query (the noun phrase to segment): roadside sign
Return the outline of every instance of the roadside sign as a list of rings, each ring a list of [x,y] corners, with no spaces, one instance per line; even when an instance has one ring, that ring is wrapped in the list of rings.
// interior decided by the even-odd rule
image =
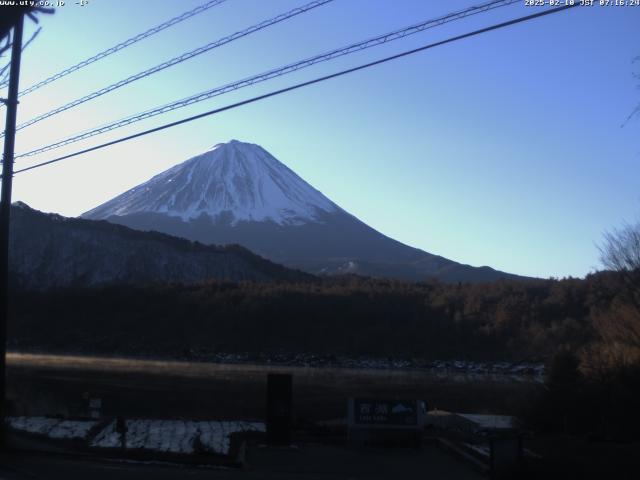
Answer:
[[[350,398],[348,404],[348,422],[349,444],[355,446],[368,444],[373,445],[416,446],[420,445],[426,417],[424,402],[416,400],[361,398]]]
[[[418,422],[418,406],[416,401],[412,400],[392,400],[370,399],[353,399],[353,425],[382,426],[406,427],[411,426],[415,428]]]

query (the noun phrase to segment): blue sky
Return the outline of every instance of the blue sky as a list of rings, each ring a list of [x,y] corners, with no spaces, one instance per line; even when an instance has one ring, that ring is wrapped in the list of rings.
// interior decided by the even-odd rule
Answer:
[[[604,231],[640,214],[640,119],[621,126],[640,98],[632,60],[640,54],[640,7],[596,7],[575,9],[440,47],[387,64],[17,176],[13,197],[41,210],[75,216],[215,144],[232,138],[260,144],[328,197],[376,229],[407,244],[471,265],[487,265],[513,273],[545,277],[582,276],[599,267],[597,245]],[[346,44],[482,2],[475,0],[422,1],[414,0],[336,0],[331,3],[186,62],[19,132],[15,149],[19,153],[91,127]],[[21,99],[19,122],[182,53],[305,3],[291,0],[231,0]],[[83,8],[70,1],[41,23],[42,33],[24,53],[21,81],[22,88],[199,4],[205,0],[91,0]],[[311,78],[535,11],[521,3],[434,29],[223,96],[28,160],[19,159],[16,168]],[[36,28],[29,23],[26,36]]]

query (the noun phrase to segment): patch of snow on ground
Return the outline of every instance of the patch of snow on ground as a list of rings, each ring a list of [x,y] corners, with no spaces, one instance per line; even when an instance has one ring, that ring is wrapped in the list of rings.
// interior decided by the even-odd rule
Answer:
[[[265,432],[265,425],[260,422],[226,421],[194,421],[135,419],[136,420],[127,420],[126,449],[141,449],[171,453],[179,453],[190,454],[195,452],[196,439],[200,438],[199,442],[203,451],[222,455],[228,455],[230,447],[230,437],[232,433],[254,431]],[[91,443],[91,447],[106,448],[116,448],[121,446],[120,436],[115,430],[115,420],[97,435]]]
[[[88,433],[97,423],[96,421],[60,420],[62,419],[43,417],[11,417],[7,419],[11,428],[31,433],[45,435],[51,438],[58,439],[85,439]]]

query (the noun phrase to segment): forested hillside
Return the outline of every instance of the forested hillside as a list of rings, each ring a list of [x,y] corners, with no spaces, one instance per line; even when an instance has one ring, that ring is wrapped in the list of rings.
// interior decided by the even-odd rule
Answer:
[[[16,292],[9,335],[11,348],[70,352],[203,358],[214,352],[293,352],[329,355],[360,355],[403,358],[493,360],[543,360],[565,347],[577,352],[598,342],[600,337],[596,320],[611,313],[622,290],[622,279],[616,273],[601,273],[582,279],[546,280],[524,282],[512,281],[478,284],[411,283],[343,277],[301,283],[275,284],[212,282],[195,286],[160,285],[141,288],[113,287],[94,289],[68,289],[45,292]]]

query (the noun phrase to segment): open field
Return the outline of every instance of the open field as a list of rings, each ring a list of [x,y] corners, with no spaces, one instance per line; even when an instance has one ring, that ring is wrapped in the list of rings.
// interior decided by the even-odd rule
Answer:
[[[71,416],[88,415],[88,397],[102,399],[101,415],[106,416],[122,415],[130,418],[263,419],[265,414],[267,374],[288,372],[294,376],[294,415],[299,422],[344,417],[346,413],[346,399],[351,396],[415,398],[427,400],[429,406],[454,411],[513,413],[541,386],[533,381],[515,381],[507,376],[451,375],[417,371],[332,368],[315,368],[262,365],[242,365],[79,356],[9,353],[8,358],[8,385],[11,415],[56,415]]]

